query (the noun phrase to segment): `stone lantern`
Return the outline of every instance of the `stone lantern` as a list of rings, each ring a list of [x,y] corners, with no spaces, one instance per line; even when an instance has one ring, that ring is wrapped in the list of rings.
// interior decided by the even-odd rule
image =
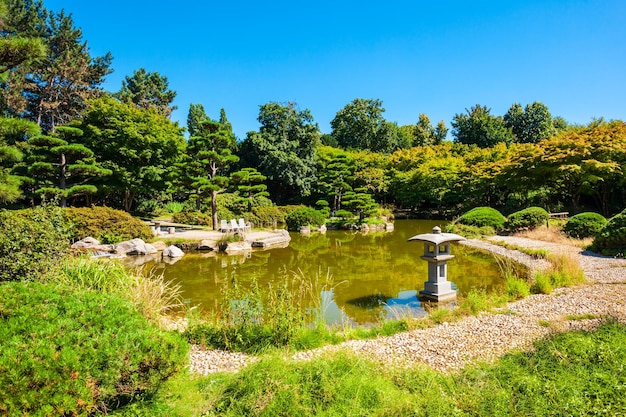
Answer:
[[[437,226],[433,228],[432,233],[415,235],[407,240],[412,241],[420,241],[424,242],[424,253],[421,259],[428,261],[428,280],[424,284],[424,290],[419,292],[420,297],[432,301],[449,301],[456,298],[456,291],[452,289],[451,284],[447,279],[447,261],[455,257],[450,252],[450,243],[453,242],[467,240],[459,235],[451,233],[442,233],[440,228]]]

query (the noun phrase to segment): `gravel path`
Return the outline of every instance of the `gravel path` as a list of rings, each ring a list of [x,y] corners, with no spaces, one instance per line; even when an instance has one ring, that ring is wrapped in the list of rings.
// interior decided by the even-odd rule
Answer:
[[[588,283],[577,287],[556,289],[551,295],[536,294],[516,302],[509,303],[498,312],[467,317],[455,323],[444,323],[431,328],[416,330],[369,340],[351,341],[293,354],[295,360],[306,360],[321,354],[346,349],[387,365],[408,366],[422,364],[441,371],[452,371],[463,367],[473,361],[492,361],[514,349],[530,349],[534,341],[553,333],[579,329],[593,329],[609,316],[626,323],[626,260],[599,256],[574,247],[523,238],[497,236],[492,239],[525,248],[545,248],[552,252],[571,251],[577,253]],[[204,374],[212,372],[237,371],[254,359],[244,354],[202,349],[194,345],[191,355],[190,367],[193,372]],[[532,270],[543,269],[549,265],[545,260],[537,260],[523,253],[479,240],[468,240],[466,244],[506,256],[526,265]],[[579,319],[586,315],[593,318]]]

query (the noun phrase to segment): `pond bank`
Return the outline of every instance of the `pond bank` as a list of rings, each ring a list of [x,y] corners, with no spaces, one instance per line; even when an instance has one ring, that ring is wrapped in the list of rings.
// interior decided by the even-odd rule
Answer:
[[[350,341],[313,350],[294,353],[293,359],[305,360],[324,353],[347,349],[389,366],[411,366],[420,363],[441,371],[455,371],[474,361],[493,361],[511,350],[531,348],[534,341],[554,333],[581,329],[590,330],[598,326],[604,318],[611,317],[626,324],[626,260],[599,256],[576,247],[557,244],[523,238],[498,236],[493,239],[526,248],[543,248],[553,252],[564,251],[574,251],[587,278],[588,284],[575,287],[556,289],[551,295],[535,294],[522,300],[509,303],[497,313],[481,313],[477,316],[471,316],[454,323],[444,323],[431,328],[416,330],[370,340]],[[212,372],[236,371],[247,364],[253,357],[225,352],[206,350],[194,347],[191,354],[190,367],[192,372],[204,374]],[[545,261],[535,259],[518,251],[510,250],[478,240],[469,240],[468,245],[480,247],[511,258],[528,266],[533,270],[546,268]]]

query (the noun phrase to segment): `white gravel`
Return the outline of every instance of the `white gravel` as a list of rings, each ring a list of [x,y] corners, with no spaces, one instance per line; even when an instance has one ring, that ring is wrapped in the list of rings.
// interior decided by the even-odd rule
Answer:
[[[550,251],[575,251],[588,282],[581,286],[557,289],[550,295],[536,294],[519,301],[510,303],[498,312],[467,317],[455,323],[444,323],[431,328],[411,331],[390,336],[367,340],[352,341],[294,354],[292,359],[305,360],[321,354],[346,349],[389,365],[412,366],[419,364],[443,371],[457,370],[475,360],[492,361],[514,349],[531,349],[533,341],[553,333],[579,329],[592,329],[599,325],[605,317],[611,317],[626,323],[626,260],[599,256],[574,247],[515,237],[497,237],[493,240],[500,240],[512,245],[530,248],[544,248]],[[193,372],[204,374],[214,372],[237,371],[255,358],[243,354],[203,349],[194,345],[191,354],[190,367]],[[511,250],[479,240],[468,240],[466,244],[509,257],[528,266],[532,271],[548,267],[546,260],[537,260],[519,251]]]

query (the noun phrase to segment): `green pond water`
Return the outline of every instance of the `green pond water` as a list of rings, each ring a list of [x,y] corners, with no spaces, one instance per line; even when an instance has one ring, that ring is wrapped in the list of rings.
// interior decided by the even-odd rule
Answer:
[[[423,242],[407,242],[410,237],[420,233],[430,233],[433,227],[446,222],[419,220],[395,220],[395,231],[371,233],[329,230],[325,235],[313,233],[310,237],[291,232],[292,239],[288,247],[265,250],[255,250],[246,254],[228,255],[220,253],[189,253],[174,263],[154,261],[145,265],[143,270],[163,273],[166,280],[180,284],[185,302],[206,312],[220,308],[224,284],[234,277],[244,287],[256,278],[262,290],[296,274],[303,278],[308,289],[305,303],[309,308],[320,307],[327,323],[348,323],[362,325],[378,321],[382,317],[391,318],[406,315],[421,316],[426,314],[425,307],[416,297],[427,278],[427,262],[419,258],[423,252]],[[448,278],[460,295],[466,294],[471,288],[484,288],[489,291],[503,284],[494,258],[489,254],[458,244],[453,244],[451,250],[456,257],[448,262]]]

